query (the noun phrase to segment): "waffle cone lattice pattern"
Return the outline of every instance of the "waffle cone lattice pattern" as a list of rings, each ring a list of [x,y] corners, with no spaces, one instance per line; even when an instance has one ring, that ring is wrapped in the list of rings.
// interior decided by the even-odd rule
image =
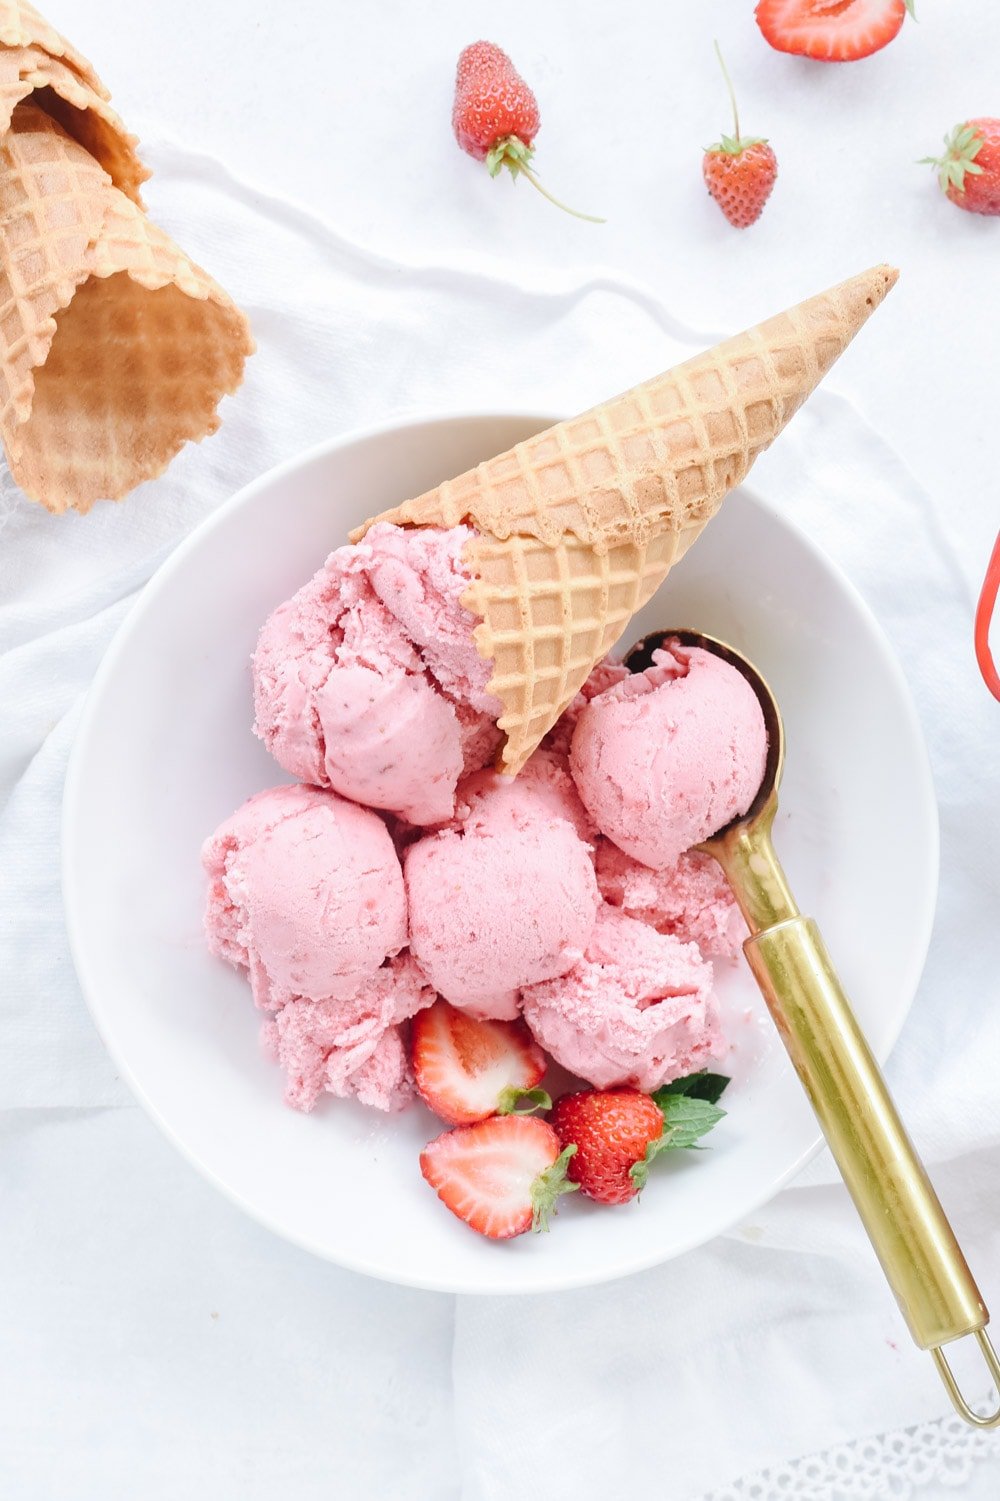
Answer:
[[[400,524],[456,525],[463,520],[501,540],[516,534],[532,535],[551,545],[566,532],[601,547],[629,537],[638,541],[663,528],[680,528],[712,516],[727,492],[741,482],[757,455],[775,438],[893,285],[897,274],[889,267],[877,267],[814,297],[574,419],[559,424],[378,518]]]
[[[148,174],[136,155],[136,143],[107,102],[107,92],[90,65],[23,0],[0,0],[0,429],[13,477],[27,493],[54,511],[87,510],[97,499],[117,499],[162,470],[186,440],[199,440],[218,426],[217,403],[240,384],[246,356],[253,348],[246,319],[224,292],[142,210],[138,187]]]
[[[669,571],[700,533],[704,523],[698,522],[680,532],[661,532],[646,542],[623,542],[598,551],[568,534],[552,547],[536,538],[516,535],[504,541],[480,537],[466,548],[474,579],[462,602],[483,620],[474,633],[479,652],[494,663],[490,689],[505,706],[498,722],[506,737],[502,756],[504,770],[516,774],[580,688],[594,665],[606,655],[635,613],[650,599]]]
[[[490,689],[503,703],[503,770],[517,772],[588,676],[701,531],[729,492],[743,480],[758,454],[771,443],[892,287],[896,271],[881,265],[810,299],[578,417],[565,421],[376,518],[401,525],[471,525],[479,535],[465,550],[473,581],[464,601],[481,620],[475,634],[479,651],[494,664]]]

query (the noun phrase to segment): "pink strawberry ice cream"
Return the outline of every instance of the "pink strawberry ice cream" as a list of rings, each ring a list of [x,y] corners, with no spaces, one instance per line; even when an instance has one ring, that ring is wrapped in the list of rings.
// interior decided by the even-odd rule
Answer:
[[[387,1111],[399,1109],[411,1099],[413,1091],[403,1022],[437,998],[411,957],[405,953],[385,963],[351,1000],[290,998],[264,1026],[261,1037],[267,1051],[280,1063],[287,1076],[285,1099],[292,1107],[309,1112],[324,1091],[339,1097],[355,1096],[361,1103]]]
[[[565,757],[550,749],[542,748],[535,751],[515,779],[489,770],[477,771],[460,784],[456,796],[455,823],[479,826],[502,819],[521,823],[542,818],[563,820],[571,824],[581,839],[589,843],[596,837],[596,829],[581,801]]]
[[[655,870],[632,859],[608,840],[598,840],[595,861],[599,888],[605,901],[633,917],[682,940],[696,943],[705,957],[736,958],[747,935],[746,925],[719,864],[709,856],[695,851],[682,855],[675,866]]]
[[[721,1053],[723,1044],[712,986],[712,969],[695,948],[605,905],[600,908],[582,958],[563,976],[527,987],[522,992],[523,1015],[540,1045],[568,1070],[601,1089],[625,1084],[649,1092],[672,1080],[700,1070]]]
[[[675,643],[655,653],[652,666],[609,687],[581,710],[571,743],[570,766],[582,800],[601,832],[637,861],[654,868],[673,867],[683,853],[748,809],[763,780],[768,739],[758,699],[742,674],[715,654]]]
[[[203,864],[210,879],[205,924],[210,949],[248,972],[258,1006],[275,1010],[294,996],[345,1000],[354,996],[407,941],[406,903],[401,866],[389,834],[379,816],[327,791],[305,786],[278,786],[257,794],[220,826],[203,847]]]
[[[565,819],[510,803],[481,817],[471,816],[463,827],[426,836],[405,850],[404,867],[409,908],[411,950],[432,985],[457,1008],[477,1017],[511,1018],[517,1015],[519,987],[564,974],[574,963],[590,935],[599,899],[589,848]]]
[[[723,1050],[709,956],[733,956],[746,933],[718,866],[691,848],[749,806],[763,777],[767,737],[757,700],[739,673],[711,654],[670,642],[641,675],[610,659],[600,663],[516,779],[494,772],[501,704],[486,691],[491,669],[475,648],[476,617],[461,604],[470,580],[462,560],[470,529],[400,528],[382,523],[330,556],[317,574],[264,623],[253,660],[256,730],[281,766],[308,785],[274,787],[250,799],[207,840],[202,857],[209,879],[206,928],[210,948],[247,973],[256,1003],[266,1012],[262,1043],[285,1072],[287,1103],[308,1112],[325,1093],[396,1111],[413,1097],[408,1020],[440,996],[472,1017],[510,1019],[522,1012],[541,1046],[565,1068],[599,1088],[630,1085],[646,1091],[701,1068]]]
[[[407,530],[383,523],[372,528],[362,543],[337,549],[309,582],[271,615],[261,632],[253,662],[257,733],[285,771],[368,806],[390,810],[415,824],[432,825],[451,818],[458,779],[492,760],[502,738],[494,723],[502,706],[485,691],[491,668],[478,654],[472,635],[477,620],[460,602],[470,580],[461,559],[469,528]]]
[[[590,701],[616,684],[630,677],[631,673],[624,663],[609,656],[603,659],[593,668],[579,691],[566,707],[556,724],[544,739],[542,746],[568,758],[573,734],[582,711]]]
[[[370,529],[358,551],[371,550],[366,572],[376,595],[396,619],[419,651],[434,680],[453,700],[494,718],[502,706],[485,690],[492,670],[489,662],[480,656],[470,635],[478,621],[460,602],[471,581],[462,559],[462,550],[472,535],[469,527],[405,529],[381,522]]]

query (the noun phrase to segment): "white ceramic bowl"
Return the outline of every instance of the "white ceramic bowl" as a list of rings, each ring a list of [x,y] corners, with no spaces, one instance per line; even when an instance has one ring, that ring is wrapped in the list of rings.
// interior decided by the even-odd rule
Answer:
[[[206,951],[201,932],[203,883],[198,851],[205,836],[250,793],[284,778],[252,735],[249,660],[260,624],[364,518],[503,449],[552,420],[517,414],[414,419],[335,440],[263,476],[207,520],[160,570],[128,617],[98,673],[77,738],[66,788],[63,888],[76,965],[94,1020],[123,1077],[161,1129],[213,1183],[274,1232],[337,1263],[398,1282],[468,1292],[537,1292],[587,1284],[649,1266],[696,1246],[741,1221],[792,1177],[819,1144],[814,1121],[742,961],[720,981],[734,1042],[727,1117],[704,1152],[661,1161],[641,1203],[610,1211],[575,1199],[565,1202],[550,1234],[495,1245],[477,1237],[445,1211],[419,1175],[418,1151],[441,1126],[419,1105],[393,1118],[329,1098],[307,1117],[283,1106],[281,1075],[257,1048],[259,1020],[244,980]],[[717,634],[746,651],[770,679],[784,711],[789,751],[776,839],[802,909],[818,917],[877,1054],[886,1056],[911,1002],[929,939],[937,878],[937,820],[928,763],[907,689],[878,626],[854,590],[813,545],[751,490],[733,496],[628,634],[681,624]]]

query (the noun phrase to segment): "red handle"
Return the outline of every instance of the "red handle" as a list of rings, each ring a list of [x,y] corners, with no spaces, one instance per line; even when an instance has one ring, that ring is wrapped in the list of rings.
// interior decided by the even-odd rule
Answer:
[[[1000,700],[1000,677],[991,654],[989,640],[990,626],[1000,587],[1000,535],[998,535],[987,570],[975,618],[975,648],[977,660],[984,680],[994,697]]]

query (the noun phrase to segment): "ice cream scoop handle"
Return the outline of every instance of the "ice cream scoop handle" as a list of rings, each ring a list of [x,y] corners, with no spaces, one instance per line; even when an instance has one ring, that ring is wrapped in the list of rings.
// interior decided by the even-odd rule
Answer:
[[[897,1113],[883,1077],[850,1006],[817,927],[811,919],[796,915],[753,935],[744,946],[745,954],[916,1343],[938,1355],[940,1345],[984,1329],[990,1317],[945,1213]],[[944,1359],[937,1361],[954,1400],[963,1402]],[[1000,1374],[989,1341],[979,1337],[994,1379]],[[1000,1412],[987,1421],[1000,1424]]]

